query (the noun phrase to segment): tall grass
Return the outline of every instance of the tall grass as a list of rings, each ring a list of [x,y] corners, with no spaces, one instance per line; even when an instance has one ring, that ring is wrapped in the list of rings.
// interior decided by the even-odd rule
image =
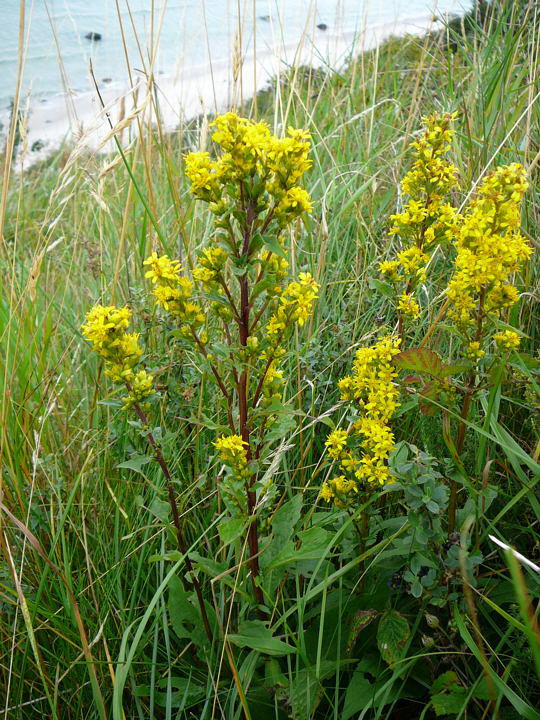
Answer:
[[[2,460],[0,534],[4,562],[0,567],[0,717],[11,718],[237,718],[247,711],[254,718],[286,718],[288,706],[280,703],[279,687],[269,695],[255,689],[253,660],[244,655],[233,683],[226,657],[218,652],[207,666],[193,660],[189,639],[178,640],[171,629],[167,597],[168,578],[180,567],[164,558],[171,545],[161,477],[148,464],[138,473],[117,467],[137,449],[137,438],[113,404],[101,401],[97,387],[101,370],[81,342],[80,323],[89,306],[102,298],[129,303],[144,321],[142,260],[156,247],[190,264],[211,229],[207,214],[190,198],[182,167],[182,153],[208,144],[208,118],[201,117],[166,135],[160,123],[159,96],[148,83],[154,123],[150,126],[136,119],[116,134],[119,150],[106,157],[68,147],[22,175],[13,171],[11,145],[17,127],[11,126],[3,164],[0,323],[0,456]],[[350,61],[340,73],[295,67],[242,109],[279,129],[290,124],[312,132],[314,165],[306,182],[316,202],[307,229],[292,236],[293,265],[310,270],[324,287],[314,320],[297,345],[289,376],[291,395],[306,414],[296,436],[280,446],[277,480],[285,500],[301,494],[304,507],[317,514],[317,492],[323,477],[324,418],[337,401],[336,379],[346,373],[353,350],[391,319],[386,302],[373,286],[377,263],[392,251],[386,219],[399,203],[399,180],[408,166],[407,146],[423,115],[435,109],[458,110],[457,163],[463,187],[474,188],[491,167],[519,160],[531,173],[522,227],[536,249],[540,214],[539,10],[536,2],[492,3],[486,12],[436,34],[394,39]],[[495,509],[477,533],[487,556],[482,571],[500,577],[489,595],[470,589],[465,605],[454,604],[455,651],[443,660],[472,689],[453,717],[537,718],[540,693],[534,677],[535,620],[527,615],[527,593],[538,598],[538,577],[511,564],[514,586],[497,547],[487,539],[490,532],[530,556],[538,551],[538,420],[531,404],[515,402],[495,388],[490,411],[475,419],[467,451],[484,468],[490,459],[500,492]],[[348,643],[349,630],[340,619],[352,597],[344,584],[348,565],[337,571],[327,562],[327,578],[316,585],[302,576],[274,601],[278,635],[300,649],[286,673],[305,717],[344,718],[353,694],[350,669],[337,650]],[[170,456],[191,547],[216,560],[227,560],[215,527],[221,511],[214,488],[216,467],[209,467],[205,449],[213,438],[212,423],[219,423],[211,393],[189,352],[178,358],[172,350],[159,378],[187,400],[162,419],[168,423]],[[418,666],[435,667],[446,653],[435,648],[407,655],[396,669],[383,669],[374,691],[380,701],[353,714],[358,718],[433,717],[424,695],[429,685]],[[534,354],[538,347],[538,263],[533,259],[523,280],[526,292],[513,321],[527,336],[525,351]],[[441,458],[446,451],[428,419],[403,416],[398,436]],[[213,583],[211,601],[226,620],[233,591],[224,583]],[[493,696],[474,694],[481,672],[492,682]],[[393,530],[366,557],[367,568],[385,548]],[[160,341],[149,325],[145,345],[157,355]],[[416,699],[399,694],[412,677],[417,685]],[[377,608],[377,596],[360,601],[356,609]],[[409,624],[418,630],[425,608],[418,607]],[[426,324],[435,318],[436,302],[428,305]],[[440,257],[433,267],[434,278],[445,270]],[[534,369],[523,366],[523,373],[536,383]],[[189,695],[187,679],[203,692]]]

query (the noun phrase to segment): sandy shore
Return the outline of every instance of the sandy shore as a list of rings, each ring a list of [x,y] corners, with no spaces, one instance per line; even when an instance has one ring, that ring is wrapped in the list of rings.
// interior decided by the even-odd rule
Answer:
[[[430,15],[373,27],[350,33],[333,33],[329,30],[314,30],[312,36],[303,38],[300,44],[258,48],[256,57],[244,56],[240,71],[233,78],[232,63],[219,62],[204,66],[186,67],[172,75],[157,75],[154,80],[165,130],[173,130],[182,122],[203,113],[218,112],[236,106],[267,86],[271,79],[277,77],[287,68],[293,65],[306,65],[339,69],[350,58],[374,47],[390,36],[410,34],[419,35],[441,26]],[[19,168],[28,167],[60,147],[63,142],[74,143],[76,148],[107,152],[113,148],[109,120],[125,141],[136,115],[151,122],[153,114],[146,77],[140,72],[135,77],[135,86],[130,88],[125,84],[100,82],[99,86],[100,100],[97,91],[77,94],[73,93],[47,99],[28,99],[21,109],[25,118],[21,148],[16,161]],[[1,120],[7,128],[7,118],[3,116]]]

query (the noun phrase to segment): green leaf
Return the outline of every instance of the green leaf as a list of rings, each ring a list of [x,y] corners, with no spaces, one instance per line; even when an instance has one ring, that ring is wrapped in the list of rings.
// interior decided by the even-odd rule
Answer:
[[[184,588],[179,578],[175,576],[170,579],[168,590],[168,610],[172,627],[176,635],[180,638],[193,638],[197,644],[204,644],[206,636],[202,630],[202,624],[199,612],[190,601],[190,595]],[[197,628],[201,631],[199,639],[199,633],[195,633],[196,637],[193,637],[194,632]]]
[[[284,259],[287,259],[287,255],[285,251],[281,246],[278,241],[277,237],[273,235],[265,235],[263,237],[264,243],[269,250]]]
[[[322,681],[336,674],[339,667],[349,662],[345,660],[325,660],[320,663],[317,674],[315,666],[304,668],[295,673],[294,680],[291,682],[289,699],[293,709],[292,717],[296,720],[305,720],[312,717],[324,694],[324,690]]]
[[[221,542],[223,546],[227,546],[243,534],[245,526],[245,521],[241,518],[233,518],[221,523],[218,527]]]
[[[138,454],[133,454],[130,459],[121,463],[117,465],[117,468],[122,469],[129,469],[138,473],[143,474],[142,470],[143,466],[149,463],[153,458],[150,456]]]
[[[282,565],[286,565],[308,560],[320,560],[322,555],[326,550],[332,537],[331,533],[319,527],[313,527],[299,533],[300,546],[299,548],[295,542],[289,541],[269,566],[269,569]]]
[[[346,646],[346,657],[351,655],[355,644],[362,630],[368,626],[378,615],[377,611],[374,609],[370,609],[366,610],[358,610],[349,622],[350,623]]]
[[[166,524],[169,520],[169,515],[171,510],[169,502],[162,500],[158,498],[155,498],[150,505],[149,509],[152,514],[157,518]]]
[[[400,660],[410,635],[410,630],[408,622],[401,614],[394,610],[389,610],[383,614],[379,622],[377,634],[377,643],[383,659],[390,665]]]
[[[452,375],[456,375],[471,369],[471,364],[460,363],[462,364],[455,364],[445,365],[442,372],[442,377],[446,378]]]
[[[374,278],[370,278],[368,285],[370,288],[375,290],[379,292],[389,298],[394,298],[395,294],[394,288],[389,284],[378,279]]]
[[[218,303],[227,307],[230,307],[230,304],[226,296],[220,294],[216,292],[206,292],[206,297],[214,302]]]
[[[438,717],[446,715],[456,715],[462,711],[466,699],[467,691],[459,682],[457,675],[454,671],[449,671],[439,676],[433,684],[431,691],[431,702],[435,712]]]
[[[204,699],[206,695],[206,688],[195,683],[192,678],[174,676],[170,678],[166,677],[159,680],[158,685],[162,690],[166,689],[169,683],[173,692],[155,692],[156,704],[162,707],[173,707],[182,710]]]
[[[437,378],[443,378],[444,374],[445,366],[437,353],[427,348],[414,348],[400,352],[395,356],[393,361],[399,368],[410,371],[427,373]]]
[[[439,409],[435,404],[428,401],[431,400],[437,401],[440,394],[438,386],[433,382],[428,383],[420,390],[418,402],[418,407],[423,414],[430,416],[434,416]]]
[[[340,720],[347,720],[361,711],[365,711],[369,709],[375,709],[393,701],[398,692],[397,688],[392,688],[385,693],[381,693],[381,697],[377,697],[377,693],[385,687],[387,681],[377,679],[373,682],[371,678],[379,678],[381,668],[376,667],[368,667],[369,663],[364,662],[364,658],[356,667],[346,692],[342,715],[340,715]]]
[[[284,541],[290,538],[294,531],[295,526],[300,518],[302,505],[302,494],[296,494],[293,498],[284,504],[274,515],[271,521],[272,530],[276,542],[283,546]]]
[[[296,648],[278,639],[273,637],[272,631],[268,628],[264,622],[257,620],[247,621],[240,626],[240,633],[227,635],[227,639],[238,647],[246,647],[267,655],[278,656],[294,653],[296,653]]]

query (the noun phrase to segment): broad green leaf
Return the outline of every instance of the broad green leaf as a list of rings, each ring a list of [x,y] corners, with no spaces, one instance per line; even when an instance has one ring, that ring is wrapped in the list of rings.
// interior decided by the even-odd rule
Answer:
[[[245,521],[241,518],[233,518],[219,524],[218,529],[222,545],[227,546],[243,534],[245,526]]]
[[[246,647],[267,655],[278,656],[294,653],[296,653],[296,648],[278,639],[273,637],[272,631],[268,628],[264,622],[257,620],[247,621],[241,625],[239,633],[227,635],[227,639],[232,643],[239,647]]]
[[[435,404],[428,401],[431,400],[437,400],[439,396],[439,390],[436,384],[432,382],[428,383],[420,390],[418,402],[418,407],[423,414],[430,416],[434,416],[439,409]]]
[[[293,710],[293,715],[294,720],[306,720],[312,717],[324,694],[324,689],[322,685],[322,681],[335,675],[340,665],[346,664],[348,661],[330,660],[326,660],[320,663],[318,675],[314,667],[304,668],[296,673],[290,687],[290,700]]]
[[[276,254],[284,259],[287,259],[287,255],[286,253],[279,243],[277,237],[273,235],[264,235],[263,238],[264,243],[271,252]]]
[[[388,703],[392,702],[393,695],[387,696],[383,699],[376,698],[376,692],[380,690],[385,685],[384,681],[376,680],[373,682],[369,679],[372,674],[367,672],[362,662],[357,666],[346,691],[342,715],[340,716],[340,720],[347,720],[355,715],[359,712],[369,709],[374,709]]]
[[[365,628],[377,617],[377,611],[373,609],[366,610],[358,610],[350,621],[349,631],[346,646],[346,655],[350,656],[360,633]]]
[[[395,294],[395,290],[391,285],[376,278],[370,278],[368,284],[370,288],[375,290],[379,292],[389,298],[393,298]]]
[[[431,702],[434,710],[437,716],[451,715],[458,714],[463,708],[464,702],[466,701],[467,691],[459,682],[457,675],[454,671],[448,671],[439,676],[433,684],[431,691]]]
[[[149,463],[153,458],[150,456],[139,454],[133,454],[128,460],[121,463],[117,465],[117,468],[122,469],[127,469],[143,474],[142,471],[143,466]]]
[[[289,541],[278,555],[269,566],[271,568],[307,560],[319,560],[322,556],[329,544],[332,537],[331,533],[319,527],[313,527],[297,534],[300,541],[300,547],[297,547],[297,543]]]
[[[400,613],[394,610],[389,610],[383,614],[379,622],[377,634],[377,643],[383,659],[389,664],[393,664],[401,659],[407,642],[410,635],[410,630],[408,622]]]
[[[188,638],[192,637],[194,628],[198,627],[202,630],[200,613],[190,601],[190,595],[184,588],[180,579],[176,575],[170,579],[168,590],[168,611],[172,627],[176,635],[180,638]]]

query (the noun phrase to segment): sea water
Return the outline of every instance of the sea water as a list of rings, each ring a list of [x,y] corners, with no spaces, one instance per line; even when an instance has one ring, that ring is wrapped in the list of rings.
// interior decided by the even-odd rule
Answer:
[[[20,60],[24,61],[20,105],[28,111],[30,139],[43,139],[46,145],[75,125],[82,126],[99,111],[95,88],[96,84],[107,104],[151,74],[169,112],[168,125],[174,125],[181,116],[216,110],[231,102],[231,86],[238,83],[237,65],[244,64],[241,93],[244,99],[258,90],[280,67],[300,62],[335,66],[344,63],[351,54],[372,46],[390,34],[421,32],[431,26],[432,18],[464,13],[472,4],[472,0],[25,0],[0,0],[0,119],[4,121],[15,90]],[[24,1],[24,53],[19,53],[20,9]],[[99,33],[100,40],[87,39],[89,33]]]

